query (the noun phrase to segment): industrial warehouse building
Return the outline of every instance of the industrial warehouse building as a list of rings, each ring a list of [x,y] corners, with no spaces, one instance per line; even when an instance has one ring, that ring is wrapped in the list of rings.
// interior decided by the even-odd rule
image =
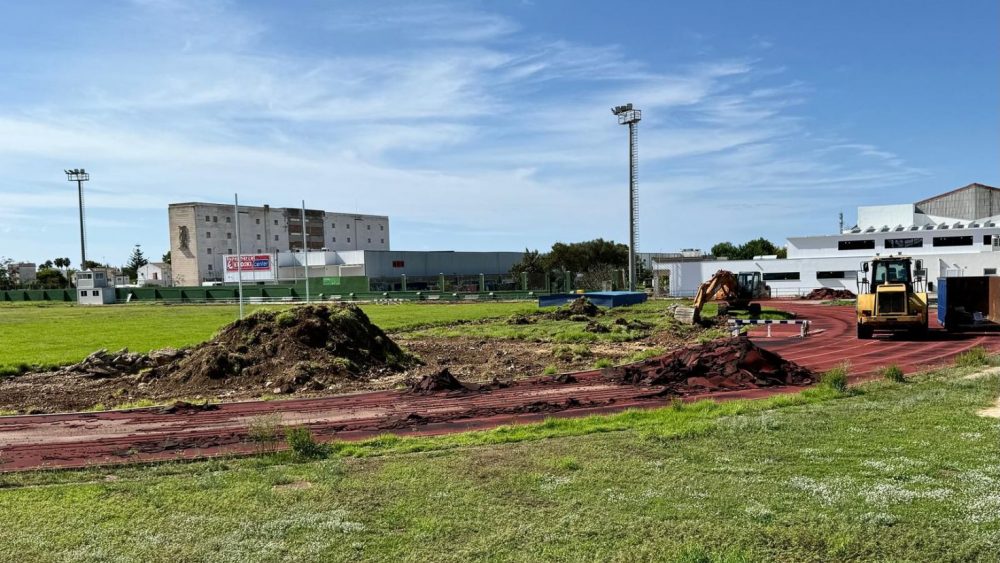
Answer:
[[[179,286],[197,286],[207,282],[221,282],[224,278],[224,255],[237,253],[236,226],[233,205],[198,202],[169,204],[168,216],[173,284]],[[366,215],[307,209],[305,213],[305,237],[308,250],[390,250],[389,220],[387,216]],[[239,247],[243,254],[261,254],[272,255],[278,252],[303,249],[302,210],[297,208],[273,208],[266,205],[262,207],[241,206],[239,215],[240,243]]]
[[[733,260],[677,258],[653,261],[653,270],[659,275],[669,275],[669,294],[677,296],[690,296],[718,270],[740,271],[761,271],[774,296],[800,295],[820,287],[858,291],[858,274],[862,263],[877,255],[902,254],[922,259],[929,290],[933,293],[938,277],[997,275],[1000,264],[1000,189],[976,183],[911,204],[868,206],[859,207],[857,225],[838,234],[788,238],[786,259],[759,257],[753,260]]]

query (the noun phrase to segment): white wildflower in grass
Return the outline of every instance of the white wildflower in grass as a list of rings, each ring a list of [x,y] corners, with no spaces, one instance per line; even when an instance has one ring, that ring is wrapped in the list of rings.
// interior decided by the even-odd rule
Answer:
[[[917,499],[926,499],[940,501],[952,496],[953,490],[945,488],[940,488],[925,490],[911,490],[894,483],[883,482],[862,490],[859,494],[870,504],[885,506],[891,504],[902,504],[911,502]]]
[[[567,476],[559,476],[550,474],[546,474],[541,478],[540,489],[543,491],[553,491],[572,482],[574,478]]]
[[[976,523],[990,523],[1000,521],[1000,493],[995,492],[990,494],[973,495],[966,504],[967,519],[971,522]]]
[[[797,476],[790,479],[790,484],[794,487],[809,493],[818,498],[825,504],[831,504],[841,496],[840,492],[834,488],[831,484],[825,483],[818,480],[803,476]]]
[[[982,433],[976,432],[965,432],[960,434],[961,437],[966,440],[975,441],[979,440],[983,437]]]
[[[746,514],[752,519],[759,522],[770,522],[774,517],[774,512],[767,507],[759,503],[755,503],[746,507],[745,510]]]

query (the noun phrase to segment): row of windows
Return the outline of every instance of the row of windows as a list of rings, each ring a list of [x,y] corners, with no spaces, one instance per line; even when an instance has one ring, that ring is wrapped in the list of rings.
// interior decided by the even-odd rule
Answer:
[[[210,247],[206,248],[206,254],[212,254],[214,250]],[[347,237],[346,240],[347,244],[351,242],[351,237]],[[367,241],[370,245],[372,243],[372,239],[368,237]],[[385,238],[379,240],[381,244],[385,244]],[[275,235],[273,240],[278,241],[279,239],[278,235]],[[257,240],[261,240],[261,236],[259,233],[256,238]],[[234,250],[229,249],[227,254],[232,254]],[[336,237],[332,237],[332,243],[337,241]],[[226,238],[231,238],[230,236]]]
[[[932,246],[937,247],[970,246],[974,244],[974,236],[949,236],[932,238]],[[838,250],[844,251],[849,250],[870,250],[875,248],[875,239],[850,239],[838,241]],[[924,238],[898,238],[898,239],[885,239],[885,249],[921,248],[924,244]],[[991,245],[993,235],[984,235],[982,241],[984,245]]]
[[[766,281],[791,281],[800,280],[800,272],[775,272],[773,273],[764,273],[762,278]],[[816,277],[818,280],[827,279],[847,279],[855,276],[857,272],[839,271],[816,271]],[[997,268],[984,268],[984,275],[997,275]]]
[[[384,225],[379,225],[379,229],[380,231],[384,231]],[[336,223],[332,223],[331,226],[332,229],[336,229]],[[371,226],[369,223],[367,226],[366,224],[367,230],[371,230]],[[345,228],[350,228],[349,226],[345,226]]]

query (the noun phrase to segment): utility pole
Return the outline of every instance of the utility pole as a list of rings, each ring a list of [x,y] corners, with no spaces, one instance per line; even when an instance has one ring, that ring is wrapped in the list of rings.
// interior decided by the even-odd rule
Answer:
[[[236,240],[237,259],[238,291],[239,315],[239,319],[242,320],[244,316],[243,294],[242,273],[242,258],[240,234],[240,217],[238,199],[238,194],[234,194],[234,217],[236,224]]]
[[[633,109],[632,103],[611,108],[612,113],[618,117],[618,124],[629,126],[629,232],[628,283],[630,292],[636,290],[636,255],[638,244],[637,207],[638,190],[637,181],[638,151],[636,126],[641,119],[641,110]]]
[[[843,212],[839,212],[839,230],[838,234],[843,234],[844,228],[844,217]]]
[[[304,271],[305,283],[306,303],[308,304],[310,301],[309,278],[308,273],[308,249],[307,244],[306,223],[305,204],[303,199],[302,201],[302,208],[301,212],[302,226],[302,239],[303,243]]]
[[[79,219],[81,254],[81,270],[85,270],[87,261],[86,254],[85,220],[84,205],[84,200],[82,183],[89,180],[89,174],[83,169],[68,169],[63,171],[67,174],[68,181],[76,181],[78,185]]]

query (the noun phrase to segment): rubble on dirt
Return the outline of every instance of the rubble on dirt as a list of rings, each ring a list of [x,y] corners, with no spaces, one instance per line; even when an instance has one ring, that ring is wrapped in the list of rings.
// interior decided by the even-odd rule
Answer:
[[[94,352],[78,363],[63,367],[58,372],[67,375],[78,375],[95,378],[114,377],[133,374],[156,365],[154,360],[148,355],[129,352],[126,347],[116,352],[112,353],[105,348]]]
[[[199,412],[211,411],[218,410],[219,405],[210,403],[195,403],[179,400],[169,405],[158,408],[156,412],[160,414],[193,414]]]
[[[595,317],[603,315],[603,311],[585,296],[580,296],[566,306],[560,307],[547,314],[549,318],[557,320],[569,320],[581,322],[586,322]]]
[[[758,347],[746,337],[713,341],[681,349],[659,357],[649,359],[639,364],[612,368],[607,371],[607,376],[620,383],[625,384],[665,387],[658,394],[685,394],[709,391],[747,389],[762,387],[792,385],[807,385],[815,382],[815,373],[796,364],[785,360],[776,354]]]
[[[409,391],[418,394],[426,394],[449,391],[457,391],[462,392],[472,390],[452,375],[448,369],[445,368],[435,373],[425,375],[418,380],[411,380],[408,384]]]
[[[353,305],[325,306],[309,305],[283,311],[260,311],[224,327],[214,338],[191,349],[187,353],[162,363],[142,375],[142,382],[168,388],[179,394],[189,389],[198,391],[208,388],[266,387],[268,391],[287,393],[299,390],[320,390],[333,380],[346,378],[357,379],[376,373],[399,371],[419,363],[415,358],[406,353],[379,328],[372,323],[361,309]]]
[[[537,323],[537,319],[533,316],[524,314],[516,314],[507,319],[507,323],[513,325],[522,325],[533,324]]]
[[[848,289],[838,290],[831,288],[824,287],[815,289],[805,296],[804,299],[811,300],[818,300],[855,299],[856,295]]]

